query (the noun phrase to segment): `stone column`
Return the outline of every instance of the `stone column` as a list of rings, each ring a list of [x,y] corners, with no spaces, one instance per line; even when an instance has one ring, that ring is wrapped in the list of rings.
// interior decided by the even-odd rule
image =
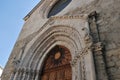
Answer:
[[[81,80],[82,78],[81,63],[80,58],[80,57],[77,53],[76,55],[72,61],[71,60],[72,73],[72,80]],[[77,52],[79,52],[78,50]]]
[[[82,78],[81,74],[82,75],[81,71],[82,73],[81,67],[82,69],[81,65],[81,61],[78,61],[78,80],[81,80]]]
[[[17,70],[16,72],[13,80],[16,80],[19,72]]]
[[[34,71],[31,69],[30,68],[29,75],[29,80],[32,80]]]
[[[93,49],[95,58],[96,69],[96,73],[100,75],[97,75],[97,80],[103,80],[101,79],[108,80],[108,75],[106,71],[106,66],[103,55],[103,48],[104,48],[102,43],[100,42],[98,42],[92,46],[95,48]]]
[[[26,80],[29,80],[30,78],[30,72],[31,71],[27,70],[27,75]]]
[[[83,38],[84,42],[83,42],[85,46],[82,51],[81,55],[82,59],[81,62],[82,60],[82,71],[83,75],[82,73],[82,79],[85,80],[83,79],[88,80],[96,80],[95,69],[94,65],[95,67],[94,63],[93,58],[94,60],[93,55],[92,49],[93,41],[92,36],[90,34],[89,25],[88,27],[88,22],[86,22],[86,26],[82,29],[84,34],[83,33]]]
[[[24,69],[22,78],[21,79],[21,80],[25,80],[26,74],[26,70]]]
[[[22,72],[20,72],[20,74],[18,76],[17,80],[21,80],[22,76]]]
[[[85,62],[85,71],[86,79],[89,80],[96,80],[95,67],[94,62],[93,53],[91,49],[88,49],[87,54],[85,56],[85,60],[84,58]]]
[[[35,78],[36,73],[35,70],[33,70],[31,80],[34,80]]]
[[[35,80],[39,80],[39,71],[36,70]]]
[[[71,64],[72,72],[72,80],[75,80],[76,74],[75,69],[76,61],[74,59],[69,63]]]
[[[13,80],[15,75],[15,71],[14,73],[13,71],[10,77],[10,80]]]

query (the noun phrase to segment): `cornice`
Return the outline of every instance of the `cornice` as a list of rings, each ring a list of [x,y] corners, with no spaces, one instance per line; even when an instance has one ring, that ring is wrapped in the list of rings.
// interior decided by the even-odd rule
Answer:
[[[88,17],[87,13],[86,15],[84,14],[85,15],[80,14],[82,15],[70,15],[58,16],[53,16],[50,18],[55,19],[87,19]]]
[[[44,29],[43,28],[47,25],[52,23],[50,22],[56,21],[54,20],[59,20],[63,19],[61,20],[73,19],[77,19],[88,20],[88,15],[87,14],[85,15],[86,14],[82,15],[83,14],[79,15],[73,16],[75,15],[71,16],[70,15],[58,16],[53,16],[48,19],[45,24],[41,27],[40,31]]]
[[[47,24],[53,20],[59,20],[64,19],[62,20],[73,19],[78,19],[87,20],[88,19],[88,15],[86,14],[83,15],[83,14],[79,15],[68,15],[58,16],[54,16],[50,17],[46,23],[44,24]]]

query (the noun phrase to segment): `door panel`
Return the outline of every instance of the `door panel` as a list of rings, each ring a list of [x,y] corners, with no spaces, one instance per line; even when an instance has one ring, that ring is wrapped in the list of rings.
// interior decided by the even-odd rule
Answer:
[[[40,79],[45,80],[72,80],[72,73],[70,64],[71,58],[70,52],[69,51],[66,47],[62,46],[55,46],[49,53],[44,63],[43,70],[41,76],[42,78]]]

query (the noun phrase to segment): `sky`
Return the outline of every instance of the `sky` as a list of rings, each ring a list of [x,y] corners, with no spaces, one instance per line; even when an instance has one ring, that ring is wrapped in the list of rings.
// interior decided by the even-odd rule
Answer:
[[[40,2],[40,0],[1,0],[0,5],[0,66],[2,66],[4,68],[7,61],[9,57],[10,53],[11,53],[15,43],[21,30],[24,23],[24,22],[23,18],[34,8],[36,4]]]

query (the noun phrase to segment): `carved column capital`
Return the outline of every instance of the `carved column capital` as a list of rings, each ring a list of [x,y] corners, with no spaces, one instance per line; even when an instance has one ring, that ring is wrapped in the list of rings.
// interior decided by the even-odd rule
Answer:
[[[92,11],[94,12],[90,13],[88,17],[89,17],[89,22],[91,22],[90,18],[91,19],[94,19],[95,22],[96,18],[98,15],[96,11]]]
[[[101,51],[103,49],[104,45],[100,42],[96,43],[93,45],[93,50],[96,51]]]

